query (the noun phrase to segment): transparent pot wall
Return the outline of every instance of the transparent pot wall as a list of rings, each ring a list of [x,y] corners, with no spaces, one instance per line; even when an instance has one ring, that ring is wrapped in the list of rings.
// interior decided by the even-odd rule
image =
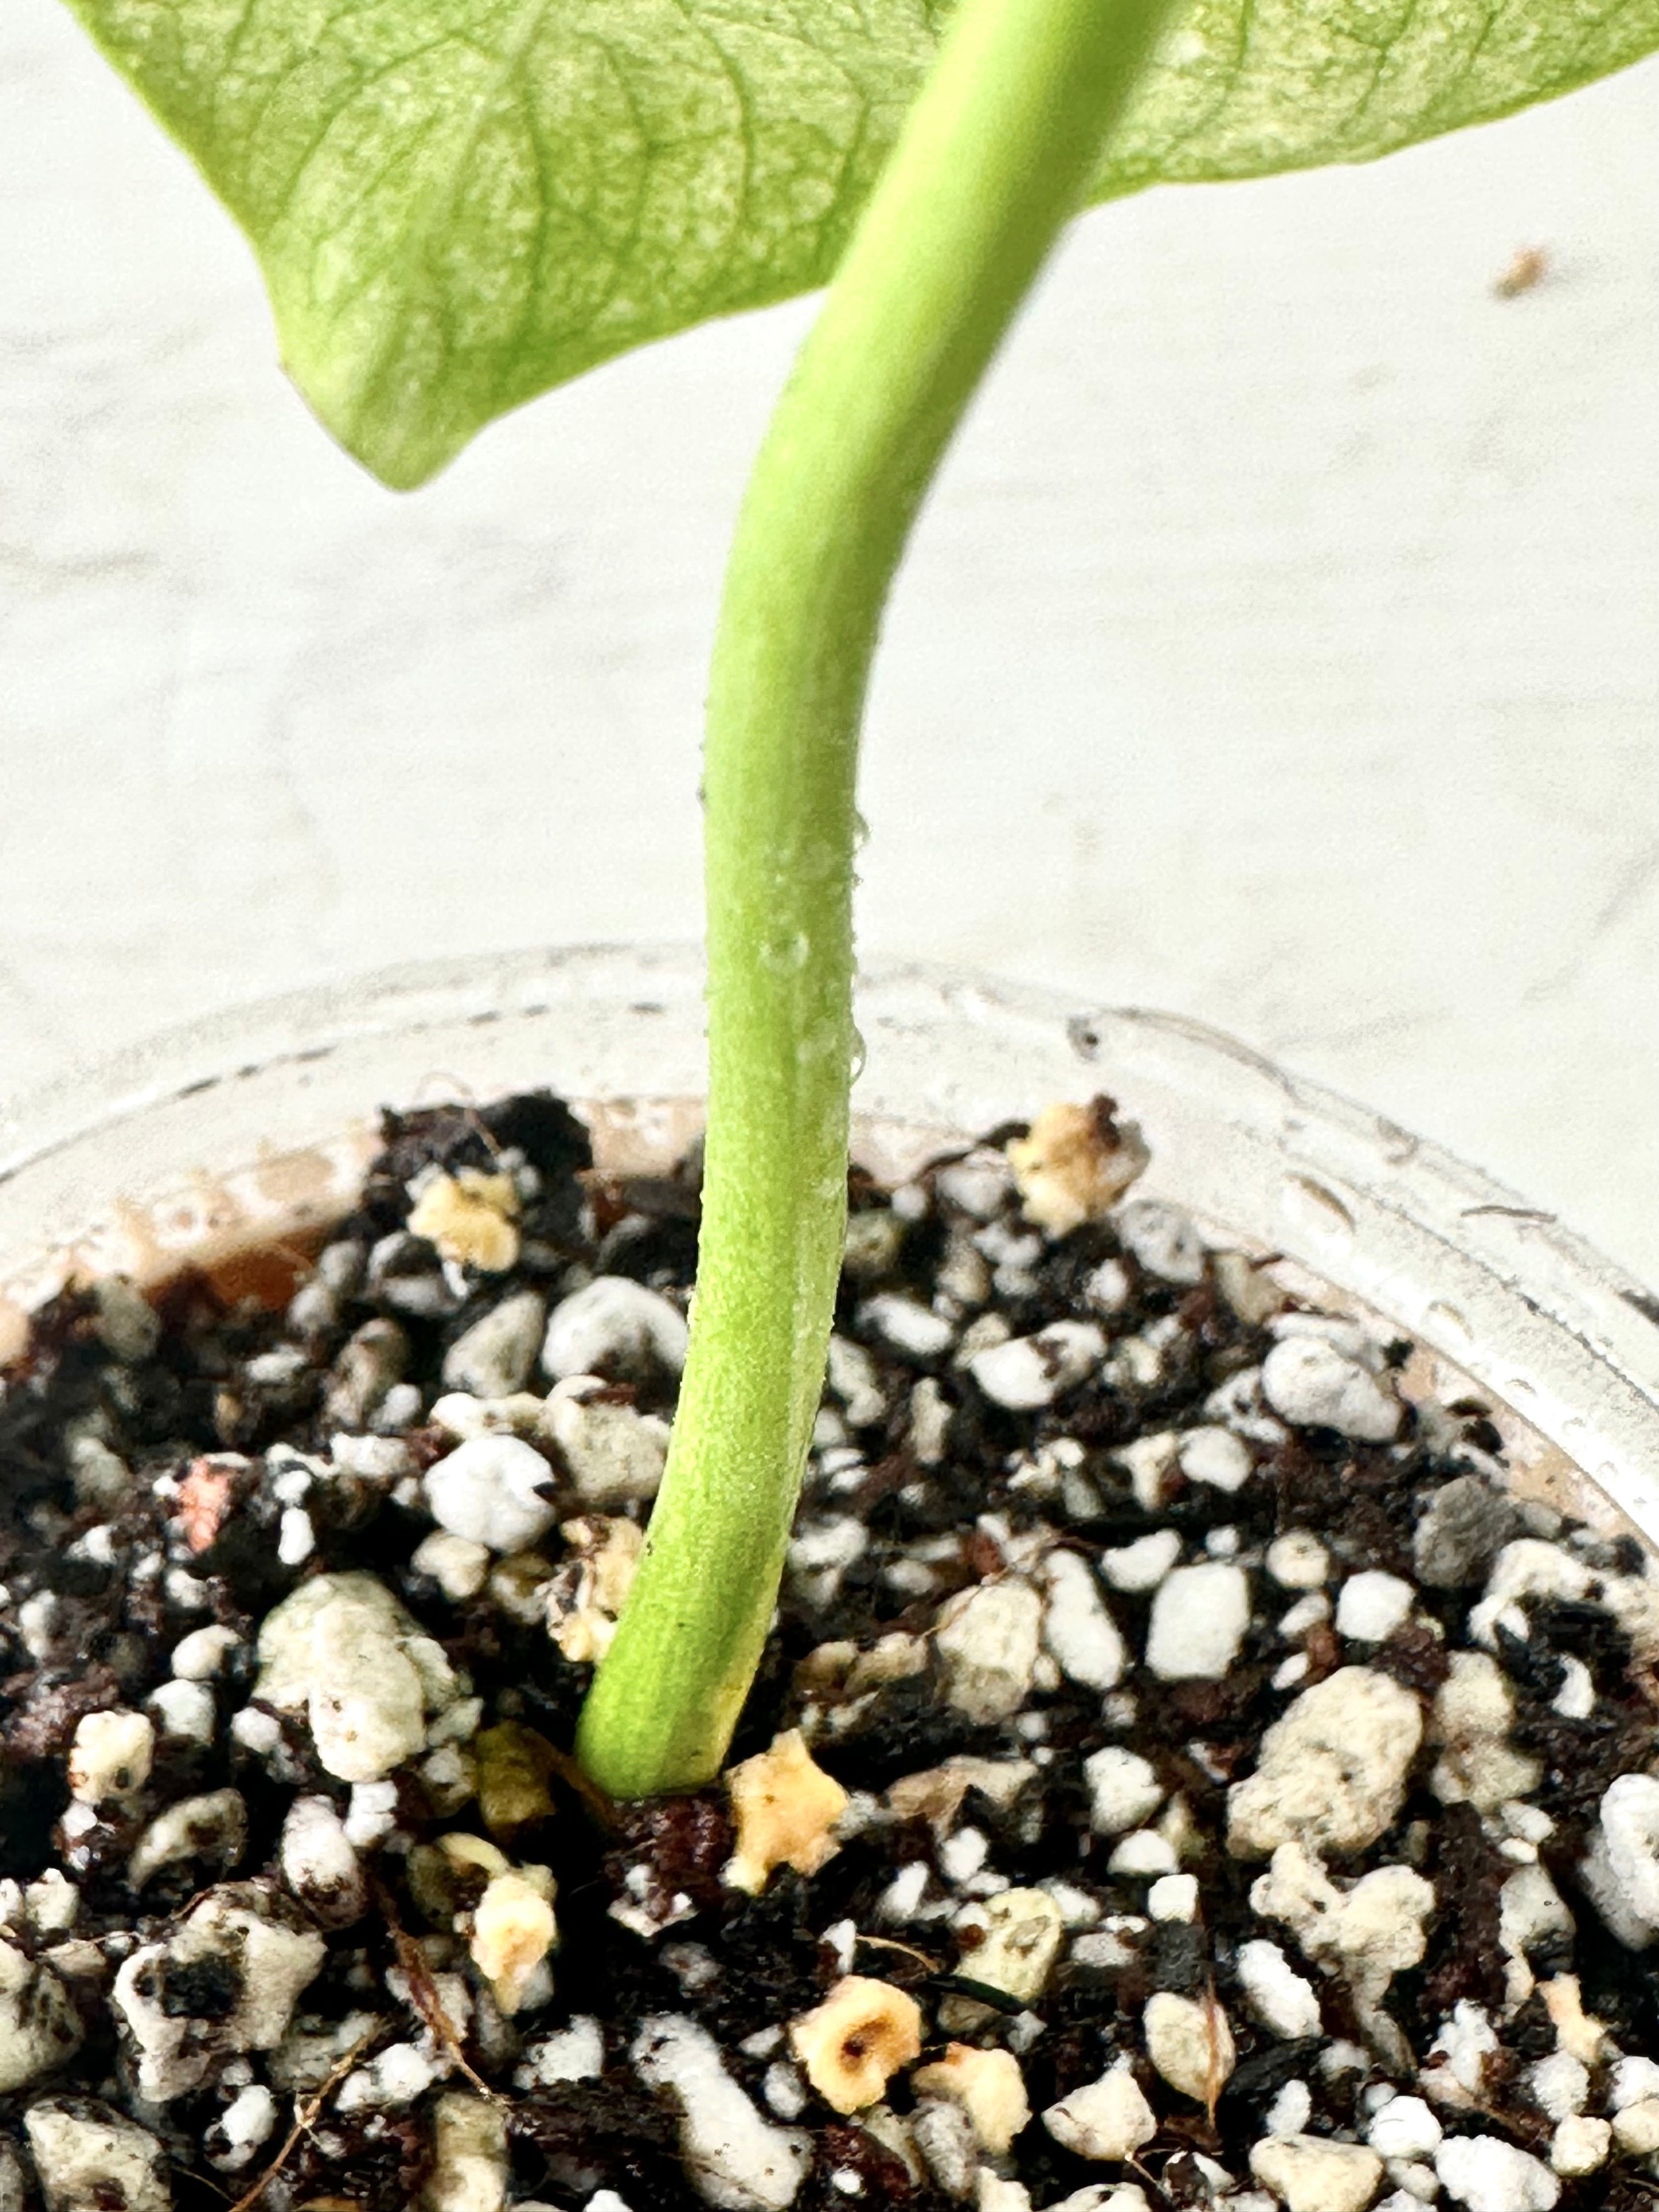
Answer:
[[[1226,1038],[1165,1016],[1098,1010],[929,970],[884,970],[865,980],[858,1016],[867,1057],[857,1089],[859,1153],[878,1170],[900,1173],[933,1148],[1065,1097],[1108,1091],[1143,1128],[1153,1154],[1139,1192],[1178,1200],[1219,1238],[1310,1271],[1410,1334],[1521,1417],[1510,1430],[1528,1477],[1605,1522],[1614,1507],[1659,1540],[1659,1303],[1580,1242],[1489,1179],[1377,1117],[1292,1078]],[[666,1164],[696,1127],[704,1063],[700,964],[690,951],[597,948],[397,970],[336,989],[292,995],[169,1036],[25,1103],[0,1120],[0,1353],[17,1347],[23,1313],[77,1268],[118,1268],[152,1279],[191,1258],[319,1226],[349,1205],[382,1103],[415,1105],[551,1085],[591,1115],[602,1163]]]

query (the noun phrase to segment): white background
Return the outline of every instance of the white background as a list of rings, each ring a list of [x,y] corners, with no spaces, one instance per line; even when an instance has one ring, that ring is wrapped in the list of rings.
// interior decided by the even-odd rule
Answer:
[[[1659,1282],[1659,69],[1652,64],[1550,109],[1364,170],[1146,198],[1095,214],[1073,234],[969,425],[907,565],[880,667],[867,750],[864,945],[1206,1018],[1474,1158]],[[746,465],[808,308],[714,326],[605,370],[490,431],[435,487],[408,499],[381,491],[327,443],[281,378],[252,264],[230,225],[51,0],[6,0],[0,41],[0,1091],[15,1092],[143,1031],[245,998],[389,961],[533,942],[696,933],[698,706],[722,551]],[[1547,249],[1544,281],[1510,301],[1492,283],[1522,246]]]

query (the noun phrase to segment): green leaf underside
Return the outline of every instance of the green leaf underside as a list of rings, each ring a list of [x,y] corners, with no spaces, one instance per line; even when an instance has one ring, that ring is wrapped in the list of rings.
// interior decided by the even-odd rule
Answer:
[[[606,359],[708,318],[784,299],[827,279],[933,52],[945,9],[926,0],[69,0],[97,42],[192,157],[252,240],[271,294],[285,366],[324,423],[376,474],[399,488],[424,481],[495,416]],[[1568,91],[1659,48],[1659,0],[1200,0],[1183,10],[1115,139],[1093,195],[1106,199],[1153,184],[1249,178],[1333,161],[1359,161]]]

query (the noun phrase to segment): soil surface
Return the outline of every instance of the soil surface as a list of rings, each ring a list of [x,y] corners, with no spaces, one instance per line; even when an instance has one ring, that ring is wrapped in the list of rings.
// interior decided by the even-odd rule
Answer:
[[[568,1759],[575,1716],[637,1557],[682,1364],[699,1206],[696,1163],[653,1182],[602,1178],[564,1106],[540,1096],[388,1116],[361,1205],[279,1310],[182,1277],[151,1305],[119,1282],[72,1291],[43,1311],[0,1396],[0,2201],[58,2212],[500,2212],[507,2204],[613,2212],[820,2212],[861,2202],[926,2212],[1115,2212],[1227,2204],[1237,2212],[1404,2212],[1437,2200],[1479,2212],[1637,2212],[1659,2200],[1659,1988],[1644,1954],[1659,1933],[1659,1587],[1642,1552],[1510,1500],[1488,1407],[1404,1400],[1406,1346],[1304,1304],[1162,1204],[1095,1188],[1079,1221],[994,1138],[889,1193],[856,1175],[836,1341],[775,1635],[720,1786],[634,1808],[600,1801]],[[1100,1101],[1090,1139],[1103,1158],[1124,1140]]]

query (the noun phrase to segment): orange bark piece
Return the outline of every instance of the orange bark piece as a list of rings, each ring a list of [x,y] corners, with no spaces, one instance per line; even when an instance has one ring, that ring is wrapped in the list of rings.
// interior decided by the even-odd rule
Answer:
[[[190,1552],[198,1553],[210,1547],[217,1537],[231,1501],[234,1471],[204,1458],[195,1461],[179,1486],[178,1514]]]

